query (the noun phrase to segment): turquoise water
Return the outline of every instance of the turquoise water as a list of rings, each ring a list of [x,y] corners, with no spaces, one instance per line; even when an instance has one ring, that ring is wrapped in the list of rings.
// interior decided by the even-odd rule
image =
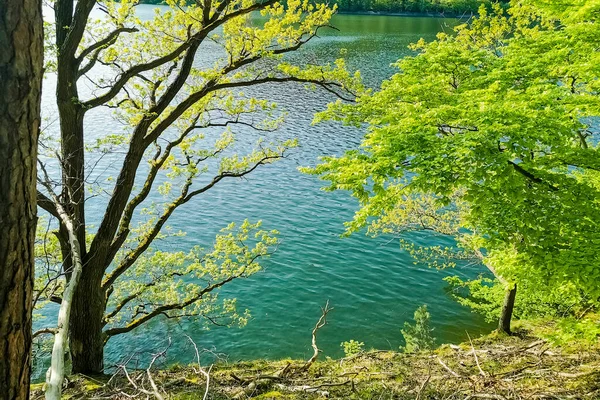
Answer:
[[[362,232],[345,239],[339,238],[344,229],[343,223],[351,219],[358,205],[346,192],[328,193],[319,189],[324,185],[316,177],[300,174],[297,167],[315,165],[319,156],[339,154],[358,145],[363,131],[328,122],[311,127],[312,116],[333,99],[329,94],[307,90],[295,85],[273,85],[254,90],[252,94],[276,101],[288,114],[284,127],[268,137],[274,139],[299,138],[300,146],[286,159],[258,170],[243,180],[227,181],[180,208],[170,220],[169,226],[188,232],[185,237],[165,244],[168,248],[185,250],[197,244],[209,248],[215,234],[231,221],[262,220],[264,228],[280,230],[282,242],[275,254],[264,263],[265,270],[249,279],[235,282],[222,291],[222,296],[236,297],[241,308],[249,308],[253,317],[243,329],[214,327],[207,331],[201,323],[158,319],[128,334],[111,339],[106,349],[106,363],[110,365],[135,352],[147,353],[163,347],[170,336],[175,343],[169,353],[169,361],[189,362],[192,358],[184,334],[190,335],[199,346],[227,354],[230,360],[257,358],[305,357],[311,353],[310,332],[320,314],[320,307],[327,301],[336,309],[330,314],[329,323],[320,333],[318,342],[325,356],[337,357],[342,354],[340,342],[352,339],[364,342],[367,348],[396,349],[402,344],[400,329],[419,305],[427,304],[432,315],[432,323],[439,342],[458,341],[490,330],[490,326],[479,317],[457,304],[445,294],[442,278],[450,274],[474,276],[485,271],[482,267],[459,268],[453,271],[442,272],[417,265],[399,248],[398,241],[392,237],[369,238]],[[449,29],[457,20],[430,18],[339,15],[332,22],[340,31],[328,30],[291,58],[303,62],[325,62],[334,60],[344,48],[350,69],[360,69],[366,82],[373,87],[395,72],[390,64],[410,53],[406,45],[421,38],[432,39],[438,31]],[[96,138],[123,129],[108,110],[94,110],[85,120],[90,142]],[[95,175],[101,177],[116,174],[120,153],[106,156],[96,169]],[[89,201],[87,214],[91,224],[97,224],[107,198],[99,197]],[[256,132],[239,130],[239,148],[248,151],[257,138]],[[52,81],[50,77],[45,86],[44,109],[52,122]],[[420,243],[451,243],[446,239],[416,233],[413,238]],[[211,64],[211,49],[208,45],[197,62]],[[139,6],[140,15],[150,15],[153,6]],[[56,122],[47,129],[56,129]]]

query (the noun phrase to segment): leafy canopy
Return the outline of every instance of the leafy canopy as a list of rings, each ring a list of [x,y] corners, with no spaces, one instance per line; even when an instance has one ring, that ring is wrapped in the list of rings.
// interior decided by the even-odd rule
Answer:
[[[397,224],[408,226],[416,222],[414,213],[397,211],[410,209],[416,197],[426,196],[431,216],[442,229],[445,218],[463,234],[463,245],[474,251],[482,251],[483,262],[511,281],[525,280],[535,277],[546,285],[560,286],[567,281],[594,298],[600,296],[600,171],[597,117],[600,113],[600,79],[600,30],[598,1],[556,2],[530,0],[511,3],[508,11],[496,4],[491,10],[482,7],[478,18],[457,28],[453,35],[442,33],[430,44],[422,40],[411,47],[419,54],[396,63],[400,71],[382,84],[381,90],[361,96],[356,104],[334,103],[315,120],[335,120],[354,125],[368,124],[368,131],[359,149],[350,151],[340,157],[326,157],[320,165],[309,171],[331,182],[329,190],[341,189],[350,191],[362,204],[348,228],[350,233],[371,222],[377,224],[394,212]]]

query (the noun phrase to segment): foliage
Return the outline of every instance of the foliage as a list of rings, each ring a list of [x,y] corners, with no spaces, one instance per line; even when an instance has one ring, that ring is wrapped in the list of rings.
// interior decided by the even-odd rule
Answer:
[[[573,317],[563,318],[556,320],[543,319],[537,323],[537,334],[556,346],[571,347],[592,346],[597,345],[600,341],[600,316],[597,314],[591,314],[584,317]]]
[[[349,190],[362,206],[348,226],[348,233],[373,223],[376,228],[389,213],[413,207],[413,200],[426,195],[430,211],[429,218],[439,223],[438,218],[452,221],[460,246],[479,255],[485,265],[509,282],[529,282],[540,290],[559,291],[574,288],[595,303],[600,296],[600,229],[600,165],[597,116],[600,112],[599,80],[600,66],[600,25],[596,19],[600,2],[548,2],[531,0],[524,2],[513,2],[507,11],[495,4],[491,11],[480,7],[479,17],[457,28],[454,36],[442,33],[430,44],[422,40],[411,47],[420,54],[400,60],[396,65],[401,71],[382,84],[381,91],[361,96],[355,105],[335,102],[315,120],[334,120],[357,126],[367,122],[369,129],[360,149],[348,151],[343,157],[325,157],[321,165],[309,171],[330,182],[329,190]],[[410,227],[422,223],[407,211],[402,217],[401,225]]]
[[[342,342],[340,346],[342,347],[345,355],[347,357],[358,354],[364,351],[364,342],[360,342],[353,340],[349,340],[351,341],[346,341]]]
[[[337,0],[336,3],[339,7],[341,11],[364,11],[387,12],[429,13],[452,13],[456,14],[469,13],[475,13],[481,4],[489,4],[490,2],[486,0]]]
[[[405,341],[405,345],[402,349],[406,352],[410,353],[433,349],[435,345],[435,338],[432,336],[433,328],[430,328],[430,314],[427,310],[427,305],[422,305],[414,313],[414,325],[407,322],[404,323],[404,327],[401,331]]]
[[[159,314],[169,318],[182,317],[201,317],[212,324],[225,325],[245,325],[250,311],[238,312],[235,299],[218,300],[218,288],[236,279],[247,278],[261,270],[260,259],[269,256],[278,242],[276,230],[268,231],[260,230],[261,222],[251,223],[247,220],[238,226],[232,223],[221,231],[216,237],[212,249],[208,251],[197,246],[188,252],[171,252],[149,249],[132,268],[127,271],[118,285],[114,289],[117,293],[107,307],[108,313],[105,320],[107,326],[106,333],[109,337],[119,333],[124,329],[130,330]],[[137,300],[134,304],[129,301],[132,296]],[[176,308],[168,307],[172,304],[178,304]]]
[[[542,317],[559,319],[576,317],[580,315],[586,310],[594,309],[596,305],[571,283],[546,290],[540,290],[541,283],[532,279],[521,281],[518,287],[519,296],[516,297],[515,308],[513,312],[514,317],[518,319],[534,319]],[[505,287],[495,279],[480,277],[476,279],[465,281],[456,276],[444,278],[448,285],[447,292],[461,304],[469,307],[475,312],[482,314],[488,322],[494,321],[500,312],[505,294]]]
[[[284,56],[299,49],[327,27],[336,7],[302,1],[200,0],[186,6],[186,1],[170,0],[150,18],[143,21],[136,12],[137,1],[52,0],[55,18],[47,28],[47,74],[56,75],[56,97],[60,134],[58,138],[44,133],[40,161],[39,206],[48,213],[54,237],[44,236],[39,261],[39,271],[50,271],[37,285],[41,307],[49,302],[61,303],[62,292],[71,276],[71,244],[65,222],[57,222],[59,209],[65,209],[72,224],[83,266],[80,280],[72,302],[74,316],[69,323],[71,356],[75,370],[102,372],[102,346],[114,335],[126,333],[155,317],[175,318],[192,317],[219,324],[244,323],[246,316],[235,311],[234,302],[216,300],[216,290],[232,280],[252,275],[260,269],[258,262],[275,243],[274,235],[247,222],[218,236],[213,250],[170,248],[166,245],[185,233],[169,229],[169,220],[181,207],[226,181],[243,178],[257,169],[282,159],[297,145],[297,140],[280,140],[268,135],[282,125],[285,114],[259,90],[246,90],[265,84],[295,83],[308,88],[320,88],[350,101],[363,90],[359,73],[349,74],[342,59],[330,65],[293,64]],[[122,129],[97,131],[87,116],[101,107],[111,109]],[[101,18],[94,17],[93,8],[101,9]],[[89,212],[90,200],[94,205],[92,219]]]

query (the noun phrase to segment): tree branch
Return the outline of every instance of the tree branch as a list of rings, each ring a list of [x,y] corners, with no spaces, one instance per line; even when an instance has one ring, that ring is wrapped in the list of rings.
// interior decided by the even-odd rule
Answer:
[[[124,242],[129,233],[129,226],[135,210],[148,196],[158,173],[170,155],[172,149],[181,143],[193,130],[195,126],[192,126],[187,129],[175,140],[169,143],[162,154],[159,147],[152,161],[151,167],[149,171],[141,191],[128,202],[123,212],[118,232],[115,240],[112,245],[112,254],[111,260]],[[196,117],[192,125],[197,122],[198,117]]]
[[[233,18],[247,14],[273,4],[278,0],[268,0],[261,3],[256,3],[251,6],[237,10],[221,18],[216,20],[205,26],[188,40],[170,53],[147,63],[139,64],[122,73],[110,89],[105,93],[97,97],[83,102],[83,107],[87,109],[101,106],[114,98],[129,81],[133,77],[143,72],[148,71],[174,60],[189,49],[193,49],[186,54],[190,64],[194,60],[195,52],[205,37],[212,31]],[[181,72],[171,86],[173,89],[178,86],[183,84],[190,72],[186,74]],[[169,90],[163,96],[165,108],[178,90]]]
[[[32,340],[39,336],[43,335],[44,334],[50,334],[54,335],[57,333],[58,329],[56,328],[44,328],[39,330],[38,330],[33,333],[31,338]]]
[[[290,76],[286,77],[273,77],[257,78],[252,80],[221,83],[211,81],[202,89],[193,93],[175,107],[173,111],[154,128],[144,139],[148,142],[152,142],[185,112],[194,104],[206,96],[207,94],[221,90],[242,87],[246,87],[268,83],[279,83],[290,82],[314,84],[326,89],[342,99],[348,101],[352,101],[352,99],[346,98],[334,90],[329,86],[336,86],[341,88],[341,85],[331,82],[325,82],[318,80],[300,78]]]
[[[316,336],[318,331],[327,324],[327,314],[334,309],[329,306],[329,301],[327,301],[325,306],[322,310],[322,314],[312,331],[312,341],[313,355],[305,364],[302,368],[302,370],[306,370],[315,362],[318,357],[320,351],[316,343]]]
[[[108,275],[103,284],[103,288],[108,288],[115,282],[118,277],[128,270],[150,245],[174,211],[180,206],[186,203],[194,197],[209,190],[222,180],[226,178],[237,177],[242,177],[250,173],[260,166],[265,164],[275,159],[283,158],[284,152],[283,154],[275,156],[265,156],[248,169],[237,173],[229,172],[223,172],[214,177],[212,181],[203,187],[194,191],[188,193],[192,183],[190,179],[185,183],[181,191],[181,195],[170,204],[166,209],[150,231],[146,234],[137,247],[129,252],[117,267]]]
[[[104,317],[104,325],[106,325],[109,319],[115,316],[128,304],[133,300],[137,298],[147,289],[156,285],[158,281],[167,278],[172,278],[176,276],[180,276],[183,274],[176,272],[171,272],[160,277],[146,284],[140,289],[132,294],[122,299],[115,307],[111,312],[107,313]]]
[[[289,77],[274,77],[218,84],[218,78],[207,81],[203,88],[189,96],[180,103],[148,132],[151,126],[167,108],[180,90],[189,75],[196,50],[202,40],[215,28],[233,18],[273,4],[276,0],[268,0],[230,13],[210,23],[170,54],[157,59],[149,63],[138,65],[122,73],[121,76],[108,92],[85,103],[84,107],[93,107],[102,104],[116,96],[131,77],[175,59],[185,53],[181,68],[177,76],[152,108],[148,111],[134,130],[129,148],[104,216],[90,247],[92,257],[99,256],[109,261],[105,265],[106,269],[116,253],[115,246],[123,242],[123,238],[128,232],[121,230],[124,221],[128,224],[131,217],[127,215],[130,211],[125,209],[131,204],[129,200],[135,179],[137,169],[148,146],[159,138],[162,133],[195,104],[207,95],[218,90],[257,85],[272,82],[291,82],[314,83],[342,97],[334,88],[343,89],[341,85],[331,82],[323,82],[318,80]],[[236,61],[222,70],[223,75],[256,61],[264,56],[255,55],[254,56]],[[271,54],[281,54],[297,49],[314,35],[299,41],[289,48],[272,50]],[[220,179],[230,176],[240,176],[224,174]],[[109,246],[109,252],[105,251],[105,246]]]
[[[246,14],[276,2],[276,0],[269,0],[231,13],[206,27],[172,53],[146,64],[139,65],[124,73],[117,82],[106,94],[85,103],[85,107],[92,107],[103,104],[113,98],[124,86],[130,78],[142,72],[159,66],[176,58],[189,48],[183,62],[179,74],[160,99],[149,111],[138,125],[134,131],[129,151],[126,156],[113,193],[110,199],[102,221],[90,247],[90,253],[95,254],[102,243],[112,243],[130,195],[138,166],[145,150],[168,126],[160,125],[164,128],[148,138],[144,136],[152,122],[156,120],[167,107],[184,84],[189,75],[197,48],[210,31],[229,20],[238,16]],[[181,114],[168,120],[170,126]],[[194,104],[190,103],[184,111]]]
[[[209,392],[210,382],[210,373],[212,368],[212,364],[209,368],[208,371],[205,370],[201,367],[200,356],[197,345],[196,344],[189,335],[185,335],[192,344],[195,350],[196,358],[198,367],[198,371],[194,372],[200,373],[205,376],[206,381],[206,385],[204,394],[202,400],[206,400]]]
[[[96,51],[102,50],[104,48],[113,44],[117,39],[121,33],[131,33],[140,31],[136,28],[119,27],[110,33],[103,39],[99,41],[94,43],[88,47],[84,49],[76,59],[77,64],[80,65],[86,57]],[[98,52],[95,53],[95,59],[98,55]]]
[[[73,57],[82,38],[89,18],[89,15],[97,1],[95,0],[79,0],[76,4],[75,12],[71,21],[70,28],[60,49],[59,52],[70,54]],[[63,29],[63,26],[57,25],[57,29]]]
[[[60,216],[56,207],[55,203],[48,197],[40,191],[38,189],[37,194],[37,203],[39,207],[40,207],[51,215],[59,220],[60,220]]]
[[[187,300],[181,303],[173,303],[160,306],[156,308],[151,312],[130,322],[130,323],[123,327],[112,328],[105,331],[105,335],[109,338],[116,335],[129,332],[134,329],[153,318],[169,311],[180,310],[200,300],[205,295],[238,278],[243,277],[243,271],[241,274],[233,275],[217,283],[215,283],[203,289],[194,296]]]
[[[509,160],[508,163],[513,166],[514,169],[519,173],[527,178],[533,182],[540,184],[546,185],[547,186],[553,191],[558,191],[559,189],[555,186],[550,183],[545,181],[541,178],[537,177],[533,174],[514,162]]]

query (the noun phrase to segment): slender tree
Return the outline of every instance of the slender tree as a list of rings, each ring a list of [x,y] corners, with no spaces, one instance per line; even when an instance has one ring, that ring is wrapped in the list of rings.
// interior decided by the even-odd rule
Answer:
[[[234,127],[252,128],[260,133],[273,131],[282,121],[271,102],[241,93],[243,89],[260,85],[294,83],[314,85],[348,99],[360,88],[360,77],[348,75],[341,60],[335,66],[293,65],[283,60],[284,54],[297,50],[314,37],[319,29],[326,27],[334,10],[324,5],[311,6],[308,2],[290,1],[284,6],[274,0],[199,0],[191,5],[172,0],[148,22],[137,19],[134,1],[55,0],[54,44],[53,60],[57,81],[56,100],[60,125],[60,140],[47,148],[61,147],[54,160],[43,158],[42,165],[49,173],[42,178],[38,203],[58,224],[57,240],[62,253],[55,277],[40,283],[39,298],[61,303],[74,271],[74,238],[83,267],[70,309],[69,346],[74,372],[98,373],[103,370],[103,347],[111,337],[131,331],[154,317],[203,317],[215,321],[208,305],[216,303],[210,292],[232,279],[246,276],[246,270],[230,272],[220,249],[215,247],[217,261],[207,261],[199,250],[187,256],[162,252],[152,245],[156,238],[169,236],[166,223],[177,209],[225,180],[242,177],[283,157],[294,141],[267,143],[259,141],[253,151],[236,155]],[[95,142],[89,136],[98,130],[85,124],[87,113],[101,107],[114,110],[116,120],[123,122],[125,133],[108,132]],[[116,179],[95,184],[88,179],[102,157],[117,152],[125,155],[112,163],[120,168]],[[95,203],[104,198],[104,210],[96,227],[90,228],[86,219],[87,189],[92,190]],[[104,13],[104,18],[91,18],[94,7]],[[188,285],[194,279],[205,279],[205,285]],[[253,248],[245,246],[235,251],[251,254]],[[264,18],[253,21],[252,12],[260,12]],[[61,216],[61,208],[71,223],[71,229]],[[225,131],[221,137],[214,137],[216,128]],[[229,303],[221,306],[236,315]]]
[[[427,264],[431,267],[439,269],[454,268],[458,263],[483,264],[493,275],[497,283],[501,285],[504,291],[504,299],[497,317],[499,332],[511,334],[511,324],[517,291],[513,276],[504,276],[498,272],[499,266],[486,258],[486,249],[480,248],[481,244],[477,239],[481,233],[477,226],[471,223],[469,231],[463,228],[467,225],[470,213],[469,204],[462,199],[462,194],[459,190],[450,197],[452,207],[441,205],[439,196],[429,193],[424,193],[398,196],[394,207],[386,211],[369,225],[368,230],[371,235],[386,234],[393,234],[399,237],[401,246],[407,252],[418,262]],[[410,238],[411,232],[427,232],[436,237],[444,236],[453,238],[456,242],[456,246],[442,246],[435,244],[417,246]]]
[[[40,124],[40,112],[43,48],[41,2],[37,0],[0,0],[0,84],[0,355],[0,399],[28,399],[29,395],[32,312],[32,295],[34,271],[34,242],[37,216],[36,197],[36,164],[38,135]]]
[[[453,214],[457,199],[467,205],[453,232],[469,236],[469,249],[480,252],[483,262],[509,281],[499,329],[507,332],[516,294],[515,283],[536,281],[538,290],[573,286],[597,303],[599,298],[600,211],[600,175],[597,116],[600,111],[599,83],[600,1],[553,2],[529,0],[512,2],[508,11],[496,3],[491,11],[480,7],[479,17],[457,28],[454,35],[439,34],[437,40],[427,43],[422,40],[412,47],[419,54],[396,63],[400,71],[383,84],[380,91],[360,98],[354,106],[336,102],[319,117],[357,125],[368,122],[369,130],[360,148],[339,157],[328,157],[312,171],[331,182],[330,189],[348,189],[363,205],[348,227],[352,232],[419,195],[431,195],[434,202],[434,220],[447,212]]]

